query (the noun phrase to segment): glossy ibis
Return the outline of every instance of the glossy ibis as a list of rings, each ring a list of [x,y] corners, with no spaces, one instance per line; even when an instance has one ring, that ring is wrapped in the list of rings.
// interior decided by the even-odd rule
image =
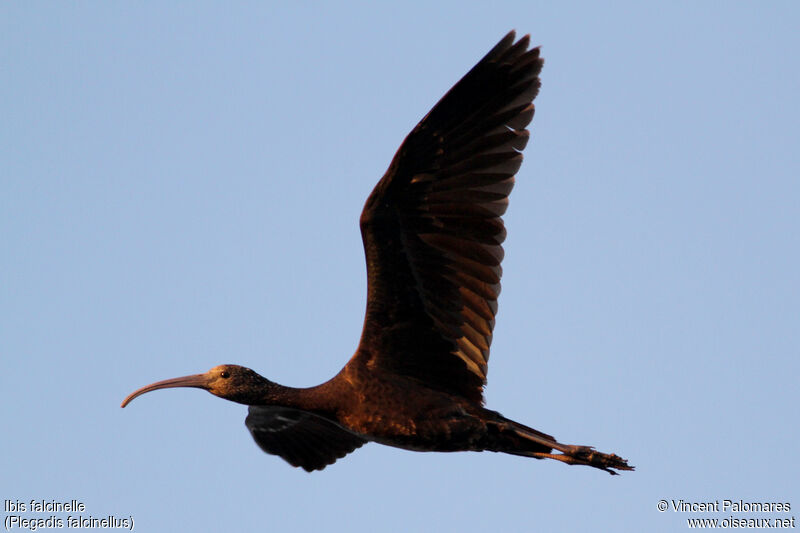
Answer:
[[[526,128],[535,113],[532,102],[540,87],[539,74],[543,64],[538,48],[529,49],[529,35],[516,41],[512,30],[441,99],[404,140],[386,172],[367,200],[359,219],[368,271],[368,295],[365,321],[358,350],[340,372],[328,382],[312,388],[290,388],[273,383],[246,367],[221,364],[206,373],[157,382],[135,391],[123,401],[122,408],[142,393],[169,387],[200,387],[219,397],[250,406],[246,424],[257,444],[264,450],[308,471],[321,469],[370,441],[416,451],[491,451],[594,467],[610,472],[634,469],[617,455],[601,453],[588,446],[563,445],[546,434],[513,421],[483,407],[483,392],[499,291],[505,231],[502,219],[529,134]]]

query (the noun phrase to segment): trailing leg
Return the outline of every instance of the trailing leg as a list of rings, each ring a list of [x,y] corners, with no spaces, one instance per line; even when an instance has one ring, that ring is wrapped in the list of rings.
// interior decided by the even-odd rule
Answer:
[[[572,465],[582,465],[589,466],[603,470],[612,475],[619,474],[614,470],[634,470],[634,467],[628,465],[626,460],[614,454],[608,454],[596,451],[593,447],[561,444],[551,436],[508,419],[501,417],[495,422],[498,436],[497,447],[489,448],[495,451],[540,459],[553,459]],[[561,453],[553,453],[554,450]]]

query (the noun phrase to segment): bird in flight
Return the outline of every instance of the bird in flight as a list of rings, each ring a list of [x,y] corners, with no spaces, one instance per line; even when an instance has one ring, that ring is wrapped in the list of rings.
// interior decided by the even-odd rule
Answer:
[[[309,389],[278,385],[247,368],[229,364],[217,366],[205,373],[156,382],[133,392],[122,402],[122,408],[142,394],[162,388],[189,387],[202,388],[219,397],[250,406],[245,424],[262,450],[310,472],[322,469],[370,441],[414,451],[491,451],[594,467],[615,475],[617,470],[634,470],[621,456],[598,452],[592,447],[561,444],[549,435],[509,419],[483,406],[483,393],[500,285],[505,229],[502,219],[530,132],[525,128],[532,120],[542,64],[538,48],[529,49],[529,35],[516,40],[512,30],[451,89],[405,138],[385,173],[368,198],[359,220],[367,264],[368,286],[366,314],[359,346],[342,370],[329,381]]]

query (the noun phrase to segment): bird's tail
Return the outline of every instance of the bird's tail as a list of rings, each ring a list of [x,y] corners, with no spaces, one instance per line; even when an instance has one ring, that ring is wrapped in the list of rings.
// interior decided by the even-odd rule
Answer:
[[[628,465],[626,460],[614,454],[607,454],[595,451],[593,447],[560,444],[554,437],[499,415],[494,422],[497,433],[496,447],[491,447],[493,451],[540,459],[553,459],[572,465],[578,464],[594,467],[605,471],[613,475],[619,474],[614,470],[634,470],[634,467]],[[554,449],[561,453],[553,453]]]

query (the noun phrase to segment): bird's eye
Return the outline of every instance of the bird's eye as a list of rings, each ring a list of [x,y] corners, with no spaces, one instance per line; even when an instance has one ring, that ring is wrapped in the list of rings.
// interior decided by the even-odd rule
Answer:
[[[220,373],[220,377],[226,379],[230,377],[230,373],[227,371],[223,371]]]

